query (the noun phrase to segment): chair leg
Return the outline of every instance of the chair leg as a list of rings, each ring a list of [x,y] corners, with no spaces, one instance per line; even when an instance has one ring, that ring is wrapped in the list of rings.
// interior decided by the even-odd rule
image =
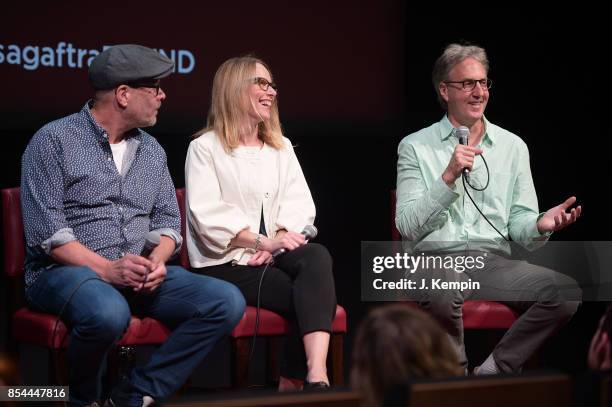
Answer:
[[[53,385],[62,386],[69,386],[69,371],[67,358],[65,349],[50,349],[49,368],[49,379]],[[62,407],[66,404],[63,402],[57,401],[55,402],[49,402],[48,406],[57,407]]]
[[[68,373],[68,364],[66,356],[66,351],[63,349],[52,349],[50,353],[49,378],[57,385],[67,386],[69,382]]]
[[[128,379],[131,371],[135,367],[136,351],[135,346],[129,346],[123,345],[115,348],[110,351],[107,360],[107,367],[106,382],[108,391],[112,391],[121,379]]]
[[[232,388],[244,388],[248,387],[248,379],[250,343],[250,338],[232,338]]]
[[[338,386],[344,385],[343,350],[343,343],[344,335],[340,333],[336,333],[331,335],[331,345],[332,367],[332,381],[333,385]]]
[[[117,353],[119,365],[118,368],[119,378],[128,378],[131,372],[135,365],[136,355],[136,350],[134,346],[119,346],[116,351]]]
[[[281,342],[283,338],[281,337],[271,336],[273,337],[267,337],[266,355],[267,359],[266,364],[266,376],[268,385],[273,385],[279,383],[280,373],[280,368],[279,355]]]

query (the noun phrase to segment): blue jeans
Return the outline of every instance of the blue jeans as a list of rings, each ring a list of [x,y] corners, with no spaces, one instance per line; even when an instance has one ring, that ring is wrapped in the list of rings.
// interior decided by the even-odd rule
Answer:
[[[133,370],[130,378],[134,395],[133,400],[135,405],[141,405],[143,395],[148,395],[158,400],[169,396],[180,387],[221,337],[230,332],[242,317],[245,305],[244,297],[235,286],[220,280],[195,274],[176,266],[167,266],[167,276],[163,283],[151,294],[134,293],[131,289],[116,287],[100,279],[96,273],[87,267],[58,266],[42,273],[32,286],[26,290],[26,299],[33,309],[57,315],[65,305],[61,318],[70,330],[70,341],[67,353],[70,366],[70,401],[77,405],[90,403],[101,398],[101,378],[103,362],[116,341],[120,339],[127,328],[132,314],[155,318],[172,330],[172,334],[154,353],[146,365]]]

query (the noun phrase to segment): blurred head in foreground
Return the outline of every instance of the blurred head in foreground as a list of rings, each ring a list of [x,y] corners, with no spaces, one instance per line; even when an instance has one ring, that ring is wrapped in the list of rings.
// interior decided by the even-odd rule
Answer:
[[[590,369],[601,370],[608,369],[612,369],[612,305],[610,305],[600,320],[598,327],[592,339],[589,350],[588,357],[588,365]]]
[[[447,335],[437,323],[428,315],[416,308],[406,304],[394,304],[373,309],[360,325],[354,347],[351,380],[353,387],[361,391],[366,406],[380,405],[387,391],[411,378],[438,378],[462,375],[463,371],[459,364],[457,355]]]

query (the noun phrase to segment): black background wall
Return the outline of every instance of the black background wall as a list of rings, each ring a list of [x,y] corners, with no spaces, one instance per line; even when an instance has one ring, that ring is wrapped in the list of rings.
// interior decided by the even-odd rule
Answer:
[[[72,3],[61,9],[49,8],[46,15],[67,17],[78,28],[64,28],[47,19],[44,12],[9,9],[2,19],[11,22],[0,29],[0,44],[35,42],[79,41],[93,48],[107,43],[138,42],[152,46],[171,47],[173,38],[187,43],[204,68],[196,72],[197,82],[181,83],[179,74],[168,80],[168,99],[156,127],[149,130],[166,149],[171,172],[177,188],[184,185],[183,165],[190,134],[203,125],[214,70],[227,57],[252,52],[269,62],[281,87],[280,112],[286,135],[292,140],[317,205],[318,241],[328,246],[334,258],[338,301],[349,310],[348,352],[358,322],[373,304],[361,302],[359,288],[360,241],[390,239],[389,191],[395,187],[396,147],[402,137],[442,118],[430,79],[432,64],[447,43],[466,40],[487,48],[491,65],[490,76],[494,82],[486,115],[491,121],[521,136],[530,147],[532,170],[541,209],[550,208],[574,193],[583,205],[584,215],[577,224],[553,237],[560,240],[607,240],[608,134],[603,106],[609,85],[605,63],[609,50],[601,11],[589,8],[548,10],[456,7],[424,11],[398,0],[372,2],[341,2],[330,5],[314,0],[298,7],[282,3],[186,6],[159,4],[159,8],[130,6],[129,14],[111,6],[96,14]],[[31,135],[47,121],[79,110],[89,94],[85,70],[56,74],[51,68],[32,74],[6,64],[0,65],[5,100],[0,106],[2,149],[2,188],[19,185],[19,159]],[[603,304],[586,303],[571,324],[546,346],[545,360],[548,365],[573,370],[583,369],[588,343]],[[3,331],[7,322],[3,314]]]

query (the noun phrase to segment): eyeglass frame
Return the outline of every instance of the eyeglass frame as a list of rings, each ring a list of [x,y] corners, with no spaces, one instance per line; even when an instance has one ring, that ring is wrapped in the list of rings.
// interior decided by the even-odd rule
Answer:
[[[255,77],[249,79],[253,84],[257,84],[263,91],[268,91],[269,87],[273,87],[271,88],[276,92],[278,92],[278,87],[276,83],[269,81],[265,78],[261,77]],[[264,84],[260,83],[264,80]]]
[[[141,82],[134,82],[126,83],[125,85],[132,88],[136,89],[141,88],[148,88],[153,89],[156,91],[152,94],[157,97],[159,94],[161,87],[160,81],[156,81],[158,82],[156,84]]]
[[[468,92],[473,92],[476,87],[478,83],[484,90],[489,90],[492,86],[492,81],[489,77],[477,80],[472,79],[468,79],[461,81],[443,81],[443,83],[447,84],[461,84],[461,90]],[[466,87],[466,83],[473,82],[473,86],[470,88]],[[482,83],[484,80],[484,84]]]

